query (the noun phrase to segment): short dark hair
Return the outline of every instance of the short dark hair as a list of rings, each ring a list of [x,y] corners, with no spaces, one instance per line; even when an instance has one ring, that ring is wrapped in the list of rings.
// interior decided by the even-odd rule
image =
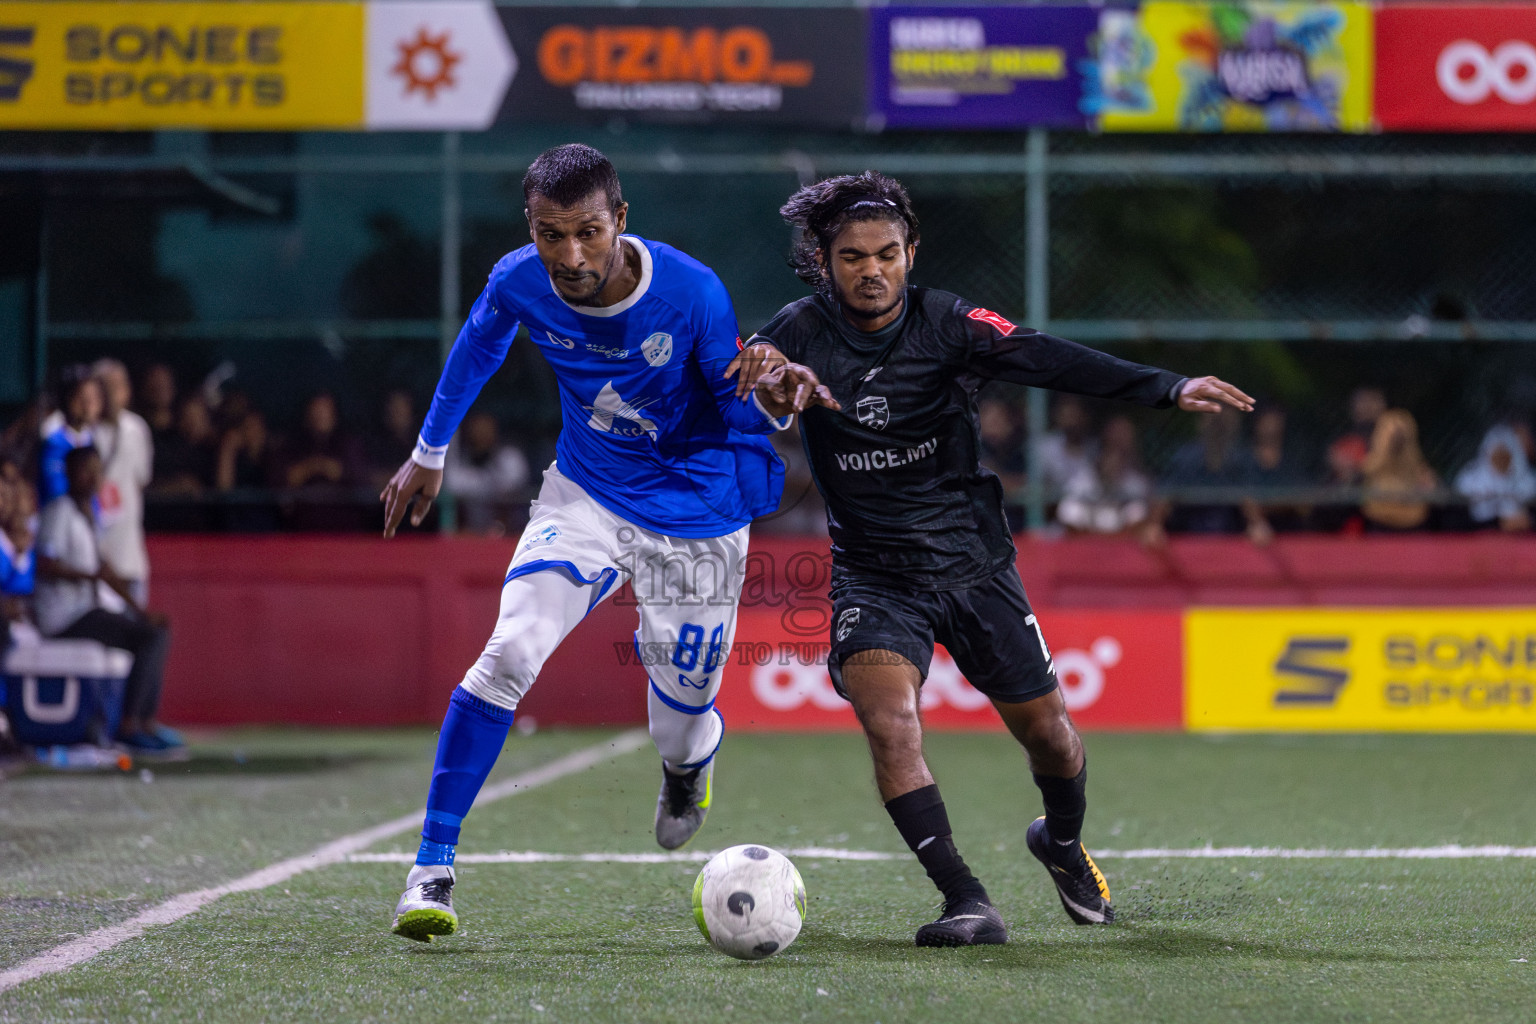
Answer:
[[[617,172],[612,164],[600,151],[581,143],[569,143],[546,150],[530,166],[522,181],[526,209],[532,195],[537,194],[562,207],[572,208],[599,190],[606,196],[610,210],[616,212],[624,202]]]
[[[69,450],[65,455],[63,461],[66,477],[72,477],[79,469],[83,463],[92,458],[100,458],[100,453],[93,445],[87,444]]]
[[[800,230],[789,257],[790,265],[800,279],[829,294],[831,285],[816,251],[829,252],[837,235],[847,224],[860,221],[887,220],[904,224],[907,245],[916,245],[919,241],[918,221],[906,189],[896,180],[871,169],[860,174],[835,176],[798,189],[780,209],[781,217]]]
[[[60,369],[57,376],[55,391],[55,403],[58,408],[64,408],[79,389],[96,381],[93,367],[87,364],[71,364]]]

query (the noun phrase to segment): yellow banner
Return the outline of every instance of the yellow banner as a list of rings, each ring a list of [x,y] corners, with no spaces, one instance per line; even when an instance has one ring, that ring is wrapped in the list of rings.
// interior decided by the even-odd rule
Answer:
[[[1102,130],[1111,131],[1368,131],[1371,115],[1373,28],[1371,7],[1361,2],[1249,2],[1201,3],[1149,1],[1135,15],[1118,11],[1102,17],[1097,52]]]
[[[1185,719],[1189,730],[1334,731],[1536,731],[1536,608],[1386,611],[1293,609],[1281,610],[1191,610],[1185,617],[1186,668]]]
[[[147,129],[177,127],[236,129],[360,128],[364,117],[364,5],[360,3],[69,3],[9,2],[0,7],[0,128],[74,129],[79,128]]]

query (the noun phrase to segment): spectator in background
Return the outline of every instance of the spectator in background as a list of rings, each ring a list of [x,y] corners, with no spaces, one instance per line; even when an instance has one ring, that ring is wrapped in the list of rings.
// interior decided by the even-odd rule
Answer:
[[[1024,426],[1015,406],[999,398],[990,397],[980,400],[978,412],[978,422],[980,445],[979,460],[981,465],[999,476],[1006,497],[1010,498],[1022,488],[1026,481],[1026,459],[1024,451]],[[1024,528],[1023,507],[1012,500],[1005,500],[1005,510],[1010,530],[1016,534]]]
[[[36,511],[35,497],[30,485],[15,463],[7,459],[0,459],[0,651],[9,643],[9,624],[25,619],[24,599],[33,593],[35,563],[33,546]]]
[[[1092,470],[1098,452],[1092,436],[1092,422],[1087,406],[1081,398],[1072,394],[1057,394],[1052,409],[1053,429],[1033,444],[1041,484],[1051,501],[1060,494],[1068,482],[1082,470]]]
[[[1098,455],[1092,468],[1083,468],[1067,482],[1057,513],[1058,520],[1072,532],[1115,535],[1137,530],[1146,522],[1150,513],[1151,483],[1141,469],[1134,423],[1126,416],[1116,416],[1106,422],[1101,433]]]
[[[116,359],[101,359],[94,364],[93,372],[102,389],[103,414],[94,431],[94,443],[103,458],[103,482],[98,498],[103,557],[126,579],[138,605],[146,605],[148,595],[149,565],[145,541],[143,492],[153,476],[153,452],[151,432],[146,421],[128,408],[133,392],[126,367]]]
[[[276,504],[267,498],[253,493],[265,490],[269,486],[272,475],[272,448],[265,418],[261,412],[249,407],[240,420],[226,430],[221,437],[215,471],[215,487],[229,500],[224,510],[224,528],[236,532],[268,532],[278,529],[279,517]]]
[[[520,449],[500,441],[496,419],[487,412],[472,412],[465,420],[446,456],[443,489],[457,499],[460,528],[468,532],[499,536],[507,533],[512,507],[529,480],[529,464]]]
[[[1536,497],[1536,475],[1532,471],[1521,438],[1513,428],[1501,425],[1490,429],[1483,439],[1477,457],[1457,475],[1454,486],[1457,492],[1468,499],[1471,524],[1478,529],[1498,529],[1508,532],[1524,532],[1531,528],[1530,504]]]
[[[40,484],[39,489],[40,503],[44,506],[67,491],[67,482],[64,470],[64,457],[70,450],[93,444],[93,429],[101,418],[103,403],[101,386],[88,366],[78,365],[64,368],[61,372],[57,398],[59,415],[43,422],[44,433],[39,459]]]
[[[175,433],[177,422],[176,400],[177,390],[174,373],[168,365],[158,363],[150,365],[143,375],[138,394],[140,405],[139,411],[151,430],[152,441],[157,450]]]
[[[1256,470],[1250,454],[1240,444],[1241,421],[1237,412],[1224,407],[1220,413],[1199,418],[1199,439],[1181,447],[1174,456],[1164,485],[1177,489],[1220,488],[1233,493],[1232,497],[1220,496],[1213,500],[1202,500],[1199,495],[1179,499],[1176,504],[1160,499],[1149,519],[1146,540],[1155,546],[1164,540],[1164,532],[1215,534],[1245,534],[1255,545],[1269,544],[1274,533],[1256,500],[1241,495],[1255,486]]]
[[[381,408],[378,429],[365,437],[363,444],[370,487],[383,488],[403,462],[409,458],[415,446],[420,422],[417,418],[411,393],[403,389],[394,389],[386,394]]]
[[[341,429],[336,399],[329,392],[319,392],[305,403],[299,431],[279,445],[273,459],[274,484],[291,492],[292,501],[288,513],[289,526],[299,530],[348,531],[366,529],[374,510],[372,502],[362,503],[351,489],[367,483],[360,445]]]
[[[1309,481],[1292,448],[1286,441],[1287,414],[1283,407],[1273,404],[1266,404],[1255,411],[1253,422],[1253,439],[1251,447],[1254,483],[1266,500],[1265,517],[1276,532],[1294,532],[1306,528],[1311,509],[1301,505],[1285,505],[1276,503],[1272,496],[1274,491],[1305,486]]]
[[[1416,421],[1406,410],[1390,409],[1383,412],[1376,421],[1367,455],[1362,468],[1366,498],[1360,509],[1367,530],[1390,532],[1419,530],[1428,527],[1431,513],[1429,498],[1438,485],[1437,477],[1424,459],[1419,445]]]
[[[148,612],[136,602],[128,583],[102,555],[95,506],[103,475],[102,460],[94,447],[86,446],[69,451],[64,460],[68,492],[52,501],[42,511],[37,547],[35,607],[39,629],[48,636],[91,639],[132,653],[134,661],[126,683],[118,740],[138,755],[163,756],[184,751],[184,740],[156,720],[170,636],[165,617]]]
[[[1377,420],[1388,408],[1382,389],[1372,386],[1356,388],[1349,398],[1350,427],[1330,444],[1327,454],[1330,483],[1345,486],[1357,486],[1364,480],[1364,466]]]
[[[24,404],[16,418],[0,434],[0,460],[10,461],[29,481],[37,478],[39,452],[43,434],[41,428],[45,415],[45,401],[42,395]]]
[[[211,412],[201,395],[189,394],[181,400],[176,411],[176,429],[168,435],[154,440],[155,464],[150,490],[158,494],[194,497],[201,495],[213,482],[216,455],[214,430]]]

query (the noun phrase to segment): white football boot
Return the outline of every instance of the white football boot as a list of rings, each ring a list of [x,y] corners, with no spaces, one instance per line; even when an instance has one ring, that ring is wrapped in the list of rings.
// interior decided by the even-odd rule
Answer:
[[[452,891],[455,881],[454,868],[447,865],[414,865],[408,876],[406,889],[397,905],[392,930],[394,934],[417,941],[430,942],[437,935],[450,935],[458,931],[458,919],[452,907]]]

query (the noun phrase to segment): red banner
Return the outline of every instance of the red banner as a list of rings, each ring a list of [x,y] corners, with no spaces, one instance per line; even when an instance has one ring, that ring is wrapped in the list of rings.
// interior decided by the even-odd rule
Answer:
[[[1182,724],[1182,617],[1179,612],[1095,611],[1040,611],[1039,618],[1052,654],[1067,705],[1077,723],[1088,728],[1179,728]],[[731,659],[732,673],[716,702],[731,730],[834,730],[859,728],[849,704],[836,694],[826,668],[828,640],[824,632],[810,638],[791,631],[774,611],[742,608]],[[1003,728],[989,700],[966,682],[943,647],[937,648],[922,695],[923,718],[933,727],[955,730],[995,730]]]
[[[1415,131],[1529,131],[1536,128],[1536,4],[1505,3],[1473,5],[1386,5],[1376,12],[1376,60],[1375,117],[1383,129]]]

